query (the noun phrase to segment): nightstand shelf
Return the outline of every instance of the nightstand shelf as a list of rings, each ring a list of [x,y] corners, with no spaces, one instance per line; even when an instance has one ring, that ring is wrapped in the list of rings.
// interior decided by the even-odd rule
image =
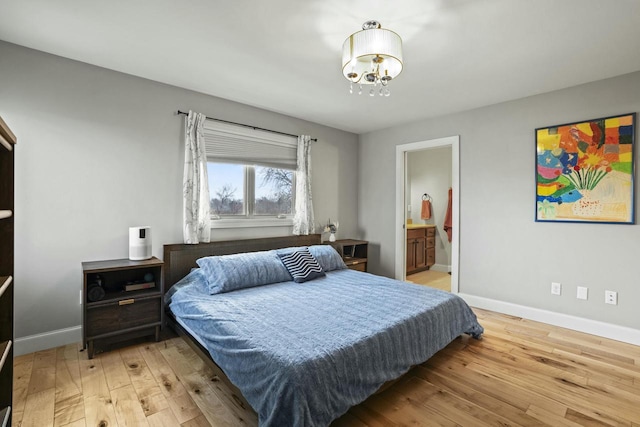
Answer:
[[[8,427],[10,426],[9,419],[10,421],[11,410],[11,406],[8,406],[1,410],[0,411],[0,427]]]
[[[94,354],[94,342],[105,344],[141,336],[153,335],[158,342],[163,321],[163,262],[154,257],[148,260],[136,261],[125,259],[89,262],[83,262],[83,344],[88,350],[88,358],[92,358]],[[153,283],[153,287],[131,291],[126,291],[124,286]]]
[[[363,240],[349,239],[341,239],[328,243],[335,248],[340,255],[347,266],[349,268],[354,270],[366,272],[367,270],[368,256],[368,242]]]
[[[9,360],[9,354],[11,349],[12,343],[11,339],[7,341],[3,342],[0,343],[0,370],[2,369],[7,361],[9,361],[9,363],[13,363],[12,360]]]

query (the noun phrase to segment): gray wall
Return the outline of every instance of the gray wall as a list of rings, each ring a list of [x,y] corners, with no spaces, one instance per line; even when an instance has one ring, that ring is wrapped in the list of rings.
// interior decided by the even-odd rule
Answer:
[[[545,94],[366,134],[360,137],[359,203],[358,216],[363,238],[370,240],[372,248],[371,272],[393,277],[395,250],[395,145],[455,135],[460,135],[460,292],[467,294],[634,328],[640,328],[637,304],[640,299],[640,264],[638,260],[640,245],[640,226],[574,223],[534,223],[535,203],[535,148],[534,129],[538,127],[640,111],[640,71],[631,74]],[[618,290],[619,306],[604,305],[604,289]],[[590,298],[586,301],[576,299],[576,286],[588,286]],[[562,296],[552,296],[549,291],[552,280],[563,283]],[[377,199],[365,197],[375,192]]]
[[[16,265],[15,330],[17,338],[80,325],[81,315],[79,300],[82,261],[128,257],[128,226],[147,225],[152,227],[153,254],[162,258],[162,244],[182,242],[182,175],[183,169],[182,118],[175,115],[175,111],[192,109],[215,117],[295,134],[309,134],[318,139],[312,148],[313,193],[317,223],[324,223],[328,217],[340,220],[340,236],[357,237],[357,135],[267,111],[54,56],[0,41],[0,114],[19,137],[16,155]],[[290,234],[290,227],[212,230],[212,240]]]
[[[410,188],[410,202],[412,206],[412,211],[406,215],[412,219],[414,224],[432,224],[436,226],[436,256],[434,269],[440,269],[447,272],[451,262],[451,244],[448,240],[447,234],[444,230],[444,220],[446,213],[448,201],[448,191],[452,184],[452,176],[451,147],[440,147],[407,153],[407,183]],[[420,219],[422,198],[423,193],[428,193],[432,199],[432,219],[424,220]]]

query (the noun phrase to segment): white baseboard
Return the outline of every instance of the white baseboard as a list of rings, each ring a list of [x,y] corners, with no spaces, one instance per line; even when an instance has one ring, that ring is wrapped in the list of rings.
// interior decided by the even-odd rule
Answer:
[[[640,330],[618,325],[593,320],[555,312],[515,304],[471,295],[461,293],[457,294],[464,299],[470,306],[524,318],[578,331],[627,343],[640,346]]]
[[[450,265],[440,264],[434,264],[428,269],[432,270],[447,273],[451,271],[451,267]]]
[[[640,346],[640,330],[618,325],[588,319],[531,307],[461,293],[457,294],[464,299],[470,306],[524,318],[595,335],[631,344]],[[77,326],[15,339],[14,355],[16,356],[78,342],[82,340],[81,332],[83,328],[79,325]]]
[[[14,356],[17,356],[43,350],[77,342],[82,341],[82,329],[80,325],[72,327],[24,337],[15,339]]]

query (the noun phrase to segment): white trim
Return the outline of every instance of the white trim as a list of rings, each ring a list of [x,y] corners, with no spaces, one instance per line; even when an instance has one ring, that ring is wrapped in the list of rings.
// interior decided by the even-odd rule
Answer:
[[[603,322],[545,310],[477,296],[460,293],[459,296],[463,298],[470,306],[541,322],[548,324],[578,331],[635,345],[640,345],[640,330],[618,325]]]
[[[405,280],[406,256],[405,252],[406,230],[404,225],[406,220],[405,202],[406,156],[408,152],[420,151],[431,148],[446,147],[451,147],[452,175],[452,227],[453,225],[451,256],[451,293],[458,293],[459,287],[458,281],[459,267],[459,208],[460,204],[459,177],[459,135],[405,144],[396,146],[396,223],[398,227],[395,232],[396,238],[395,278],[399,280]]]
[[[464,299],[470,306],[528,319],[611,339],[640,346],[640,330],[618,325],[597,321],[540,309],[467,294],[461,293],[457,294]],[[15,339],[14,356],[17,356],[82,341],[81,333],[82,329],[80,325],[77,326]]]
[[[447,273],[451,271],[451,267],[450,265],[440,264],[434,264],[428,269],[430,270]]]
[[[78,342],[82,340],[82,327],[80,325],[72,327],[66,328],[15,339],[14,356],[17,356],[43,350],[58,347],[64,345]]]

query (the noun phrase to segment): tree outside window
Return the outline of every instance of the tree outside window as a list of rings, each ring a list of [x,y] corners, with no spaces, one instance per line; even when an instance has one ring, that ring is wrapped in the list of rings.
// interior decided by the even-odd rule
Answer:
[[[284,169],[272,168],[256,166],[256,176],[259,177],[259,184],[256,190],[255,209],[255,215],[289,215],[293,213],[293,182],[294,176],[293,171]]]
[[[287,215],[293,214],[294,198],[294,171],[285,169],[248,165],[208,162],[210,201],[212,214],[221,217],[260,217]]]

